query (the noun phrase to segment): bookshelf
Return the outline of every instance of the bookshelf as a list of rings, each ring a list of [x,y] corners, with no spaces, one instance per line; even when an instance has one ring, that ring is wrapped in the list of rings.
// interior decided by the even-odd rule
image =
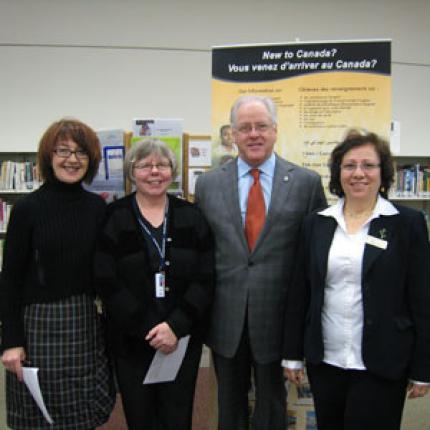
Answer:
[[[430,232],[430,156],[402,156],[398,155],[394,157],[395,163],[395,180],[391,190],[389,198],[394,202],[404,205],[410,206],[423,212],[425,216]]]
[[[0,153],[0,267],[1,269],[3,245],[11,209],[14,203],[22,196],[31,192],[39,186],[35,165],[36,153],[16,153],[8,152],[6,153]]]

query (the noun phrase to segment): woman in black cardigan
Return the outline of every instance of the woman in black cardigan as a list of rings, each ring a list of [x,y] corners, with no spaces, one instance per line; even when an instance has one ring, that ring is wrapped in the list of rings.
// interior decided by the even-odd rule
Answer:
[[[191,429],[192,408],[196,378],[201,354],[207,314],[212,301],[214,268],[213,243],[211,233],[201,212],[192,204],[167,194],[167,190],[176,174],[177,166],[174,154],[164,142],[151,139],[133,147],[126,157],[125,168],[128,177],[136,185],[136,192],[110,205],[98,245],[95,264],[96,281],[106,309],[108,318],[108,334],[113,352],[119,388],[129,429],[165,429],[186,430]],[[174,381],[144,386],[143,381],[156,350],[168,354],[176,350],[180,337],[191,335],[184,360]]]

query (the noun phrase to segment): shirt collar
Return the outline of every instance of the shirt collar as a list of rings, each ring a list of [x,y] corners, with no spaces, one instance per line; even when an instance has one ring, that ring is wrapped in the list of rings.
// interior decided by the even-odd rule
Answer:
[[[274,152],[272,152],[271,156],[267,159],[257,168],[265,175],[272,177],[274,176],[274,172],[276,161],[276,157]],[[237,161],[238,171],[238,176],[239,178],[243,177],[248,174],[251,169],[255,168],[247,163],[239,156]]]
[[[369,221],[382,215],[385,216],[390,216],[395,215],[399,213],[392,203],[380,195],[378,195],[377,201],[374,209]],[[344,225],[344,216],[343,214],[344,198],[339,198],[339,200],[333,205],[317,213],[321,215],[335,218],[339,225]]]

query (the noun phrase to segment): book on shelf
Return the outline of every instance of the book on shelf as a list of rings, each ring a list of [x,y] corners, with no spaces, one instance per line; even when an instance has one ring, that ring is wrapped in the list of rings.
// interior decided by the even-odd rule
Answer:
[[[1,199],[0,200],[0,232],[5,232],[7,228],[7,225],[9,221],[11,209],[12,209],[12,204],[9,203]]]
[[[392,197],[411,198],[430,198],[430,166],[418,164],[420,163],[397,166],[395,174],[395,178]]]
[[[17,161],[6,160],[0,161],[1,165],[0,170],[0,191],[30,191],[38,188],[40,184],[40,181],[36,170],[35,163],[31,161]]]

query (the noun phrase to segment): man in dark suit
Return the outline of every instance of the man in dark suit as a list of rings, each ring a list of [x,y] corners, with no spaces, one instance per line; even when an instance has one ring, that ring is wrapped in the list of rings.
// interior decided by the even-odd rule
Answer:
[[[285,430],[286,397],[281,365],[285,300],[291,271],[295,261],[294,255],[300,224],[304,215],[317,208],[327,206],[320,178],[317,174],[278,157],[273,151],[277,136],[276,108],[272,99],[255,96],[244,96],[237,100],[231,109],[231,124],[239,155],[235,160],[199,177],[196,187],[196,201],[206,216],[214,233],[216,245],[216,290],[207,343],[212,348],[218,384],[219,430],[235,430],[248,429],[248,391],[252,370],[256,389],[256,403],[252,424],[254,430]]]

